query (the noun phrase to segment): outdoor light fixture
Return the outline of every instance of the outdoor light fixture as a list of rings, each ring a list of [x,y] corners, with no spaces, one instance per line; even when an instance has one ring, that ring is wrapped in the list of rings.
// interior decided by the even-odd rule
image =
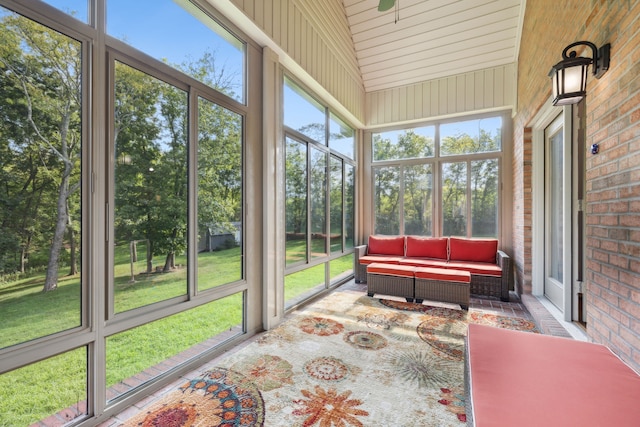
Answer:
[[[586,96],[587,74],[588,66],[593,63],[592,74],[598,79],[608,70],[610,62],[610,46],[609,42],[598,49],[593,43],[586,41],[579,41],[569,45],[562,52],[563,60],[553,66],[549,74],[552,79],[553,106],[559,106],[573,104],[580,102]],[[577,57],[576,51],[571,49],[580,45],[584,45],[590,47],[592,51],[592,58],[584,57]]]

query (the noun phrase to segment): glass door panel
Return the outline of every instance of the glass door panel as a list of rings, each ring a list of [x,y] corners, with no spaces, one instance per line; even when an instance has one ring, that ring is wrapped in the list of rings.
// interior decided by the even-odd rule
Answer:
[[[561,117],[550,125],[545,134],[546,144],[546,153],[545,214],[546,221],[545,242],[545,274],[544,295],[561,310],[563,309],[564,258],[564,224],[565,220],[564,201],[564,146],[562,122]]]

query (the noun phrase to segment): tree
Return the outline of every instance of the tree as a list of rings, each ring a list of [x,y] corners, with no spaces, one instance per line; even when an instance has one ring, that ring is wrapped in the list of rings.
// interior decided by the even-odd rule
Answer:
[[[53,226],[45,281],[43,291],[50,291],[57,288],[59,261],[67,228],[78,211],[79,206],[69,207],[69,198],[80,189],[80,166],[79,159],[81,144],[81,103],[82,85],[81,62],[81,43],[25,18],[7,14],[2,20],[1,27],[2,38],[0,59],[3,75],[14,89],[18,89],[14,113],[21,110],[23,116],[20,121],[23,126],[23,133],[13,130],[12,135],[16,148],[34,155],[31,171],[28,187],[33,190],[31,195],[39,195],[46,199],[48,193],[36,182],[40,175],[57,186],[54,207]]]
[[[239,115],[209,101],[201,99],[199,103],[198,114],[199,131],[198,144],[198,211],[199,221],[202,228],[232,229],[232,222],[240,220],[242,211],[242,120]]]
[[[305,145],[295,140],[287,138],[286,143],[286,152],[285,169],[286,177],[285,181],[286,203],[286,227],[287,233],[291,233],[295,236],[301,233],[306,233],[307,221],[307,150]]]

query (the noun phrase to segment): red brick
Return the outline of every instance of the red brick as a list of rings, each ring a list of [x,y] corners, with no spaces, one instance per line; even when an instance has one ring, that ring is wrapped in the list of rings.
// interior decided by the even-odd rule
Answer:
[[[603,215],[598,218],[600,219],[599,223],[603,225],[614,226],[620,225],[619,224],[619,220],[621,218],[617,215]]]
[[[619,218],[619,222],[620,226],[627,227],[631,227],[635,228],[640,227],[640,215],[634,214],[630,214],[632,215],[621,215]]]
[[[612,48],[612,68],[600,79],[589,79],[586,106],[586,147],[599,141],[601,150],[597,156],[586,154],[586,222],[587,226],[585,283],[587,291],[588,334],[593,340],[614,347],[631,366],[640,371],[640,342],[635,338],[628,339],[619,329],[623,324],[627,331],[640,331],[640,238],[640,21],[640,1],[616,2],[601,0],[565,0],[552,9],[544,2],[527,2],[518,63],[518,105],[514,119],[514,186],[519,198],[531,184],[531,130],[528,126],[539,109],[549,97],[549,79],[541,70],[558,61],[558,54],[569,42],[577,40],[592,40],[597,46],[610,41]],[[530,219],[524,219],[522,212],[532,212],[531,199],[522,197],[515,204],[523,204],[514,214],[514,245],[520,253],[516,259],[525,264],[523,271],[531,271],[531,260],[523,254],[530,253],[532,235],[540,231],[528,228]],[[625,289],[632,294],[622,302],[612,302],[611,291],[625,295]]]
[[[619,278],[619,268],[615,267],[610,264],[603,264],[601,270],[602,274],[606,275],[609,279],[618,280]]]

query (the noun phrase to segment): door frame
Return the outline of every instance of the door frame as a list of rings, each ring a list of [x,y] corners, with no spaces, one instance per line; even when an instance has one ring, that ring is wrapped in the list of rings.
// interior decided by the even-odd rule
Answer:
[[[532,128],[532,262],[532,295],[544,298],[545,262],[545,145],[545,130],[559,115],[563,115],[563,138],[565,142],[565,162],[571,163],[573,141],[572,128],[572,106],[554,107],[549,100],[534,118]],[[564,250],[563,268],[566,276],[563,292],[562,316],[565,321],[571,322],[573,315],[572,305],[573,283],[572,250],[573,252],[572,228],[570,222],[573,216],[572,211],[573,188],[572,183],[572,167],[567,167],[564,172],[564,180],[565,194],[563,203],[568,219],[565,218],[565,222],[570,221],[564,228],[564,242],[566,242]]]

